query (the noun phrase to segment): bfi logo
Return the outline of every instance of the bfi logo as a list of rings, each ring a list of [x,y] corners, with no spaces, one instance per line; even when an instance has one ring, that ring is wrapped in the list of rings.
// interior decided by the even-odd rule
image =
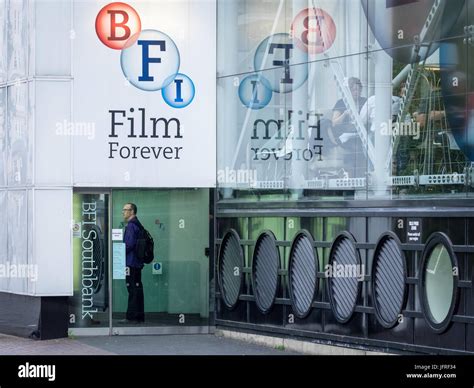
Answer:
[[[254,110],[262,109],[270,103],[273,93],[291,93],[299,88],[308,80],[308,62],[327,51],[334,43],[336,36],[336,26],[334,21],[328,13],[322,9],[313,7],[304,9],[298,13],[291,24],[290,33],[276,33],[267,37],[259,44],[254,55],[254,67],[255,73],[246,77],[239,83],[238,93],[240,100],[245,107]]]
[[[195,94],[195,87],[193,81],[186,75],[179,72],[180,62],[180,53],[174,41],[166,33],[153,29],[142,29],[142,23],[138,12],[128,4],[120,2],[113,2],[103,7],[96,16],[95,27],[98,38],[108,48],[121,51],[120,61],[123,74],[129,83],[141,90],[153,92],[161,90],[164,101],[173,108],[183,108],[187,106],[193,101]]]

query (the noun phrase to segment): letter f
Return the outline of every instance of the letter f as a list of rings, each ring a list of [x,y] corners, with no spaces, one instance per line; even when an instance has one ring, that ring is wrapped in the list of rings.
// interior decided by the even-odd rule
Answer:
[[[289,61],[290,57],[290,52],[293,48],[293,44],[277,43],[271,43],[269,47],[269,54],[273,54],[275,49],[284,49],[285,61],[277,60],[273,60],[273,66],[284,66],[285,72],[284,77],[281,81],[281,83],[286,84],[292,84],[293,80],[290,75],[290,65]]]
[[[154,77],[149,75],[149,63],[161,63],[161,58],[150,58],[149,53],[149,46],[154,45],[159,46],[161,51],[166,51],[166,41],[142,40],[138,40],[138,45],[142,46],[142,76],[139,76],[138,81],[154,81]]]

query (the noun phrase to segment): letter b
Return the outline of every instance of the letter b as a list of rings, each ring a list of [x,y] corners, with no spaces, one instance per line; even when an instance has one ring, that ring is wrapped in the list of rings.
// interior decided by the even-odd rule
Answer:
[[[95,26],[97,35],[101,42],[108,47],[113,49],[120,50],[124,49],[126,42],[130,45],[135,42],[130,42],[130,38],[136,36],[137,38],[141,30],[141,20],[136,10],[127,4],[118,2],[114,2],[107,5],[101,9],[96,18]]]

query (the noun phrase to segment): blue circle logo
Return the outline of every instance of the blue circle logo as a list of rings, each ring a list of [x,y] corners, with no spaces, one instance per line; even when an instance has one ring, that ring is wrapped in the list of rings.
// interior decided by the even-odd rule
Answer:
[[[164,83],[167,85],[161,89],[163,98],[166,103],[170,106],[174,108],[183,108],[189,105],[193,101],[195,94],[195,87],[193,82],[188,76],[184,74],[179,73],[175,76],[167,78]]]
[[[254,110],[258,110],[264,108],[270,101],[272,97],[272,89],[270,84],[268,80],[262,76],[258,74],[259,75],[252,75],[247,77],[240,83],[239,88],[239,97],[243,105],[249,108]]]
[[[124,75],[131,84],[140,89],[146,91],[156,91],[167,87],[172,81],[178,72],[180,64],[180,56],[176,45],[172,39],[164,33],[156,30],[142,30],[138,37],[134,36],[131,37],[121,52],[121,65]]]

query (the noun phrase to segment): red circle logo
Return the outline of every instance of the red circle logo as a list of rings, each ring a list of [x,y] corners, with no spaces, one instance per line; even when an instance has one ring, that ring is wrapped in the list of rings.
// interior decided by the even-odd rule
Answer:
[[[298,48],[310,54],[319,54],[324,52],[332,46],[336,36],[336,26],[331,16],[326,12],[319,8],[307,8],[300,12],[293,21],[290,34],[293,38]]]
[[[120,50],[124,48],[127,42],[129,46],[135,43],[133,39],[137,39],[141,30],[141,20],[136,10],[127,4],[119,2],[114,2],[103,7],[98,14],[96,19],[95,26],[97,35],[102,43],[108,47],[113,49]],[[131,41],[128,40],[132,37]]]

